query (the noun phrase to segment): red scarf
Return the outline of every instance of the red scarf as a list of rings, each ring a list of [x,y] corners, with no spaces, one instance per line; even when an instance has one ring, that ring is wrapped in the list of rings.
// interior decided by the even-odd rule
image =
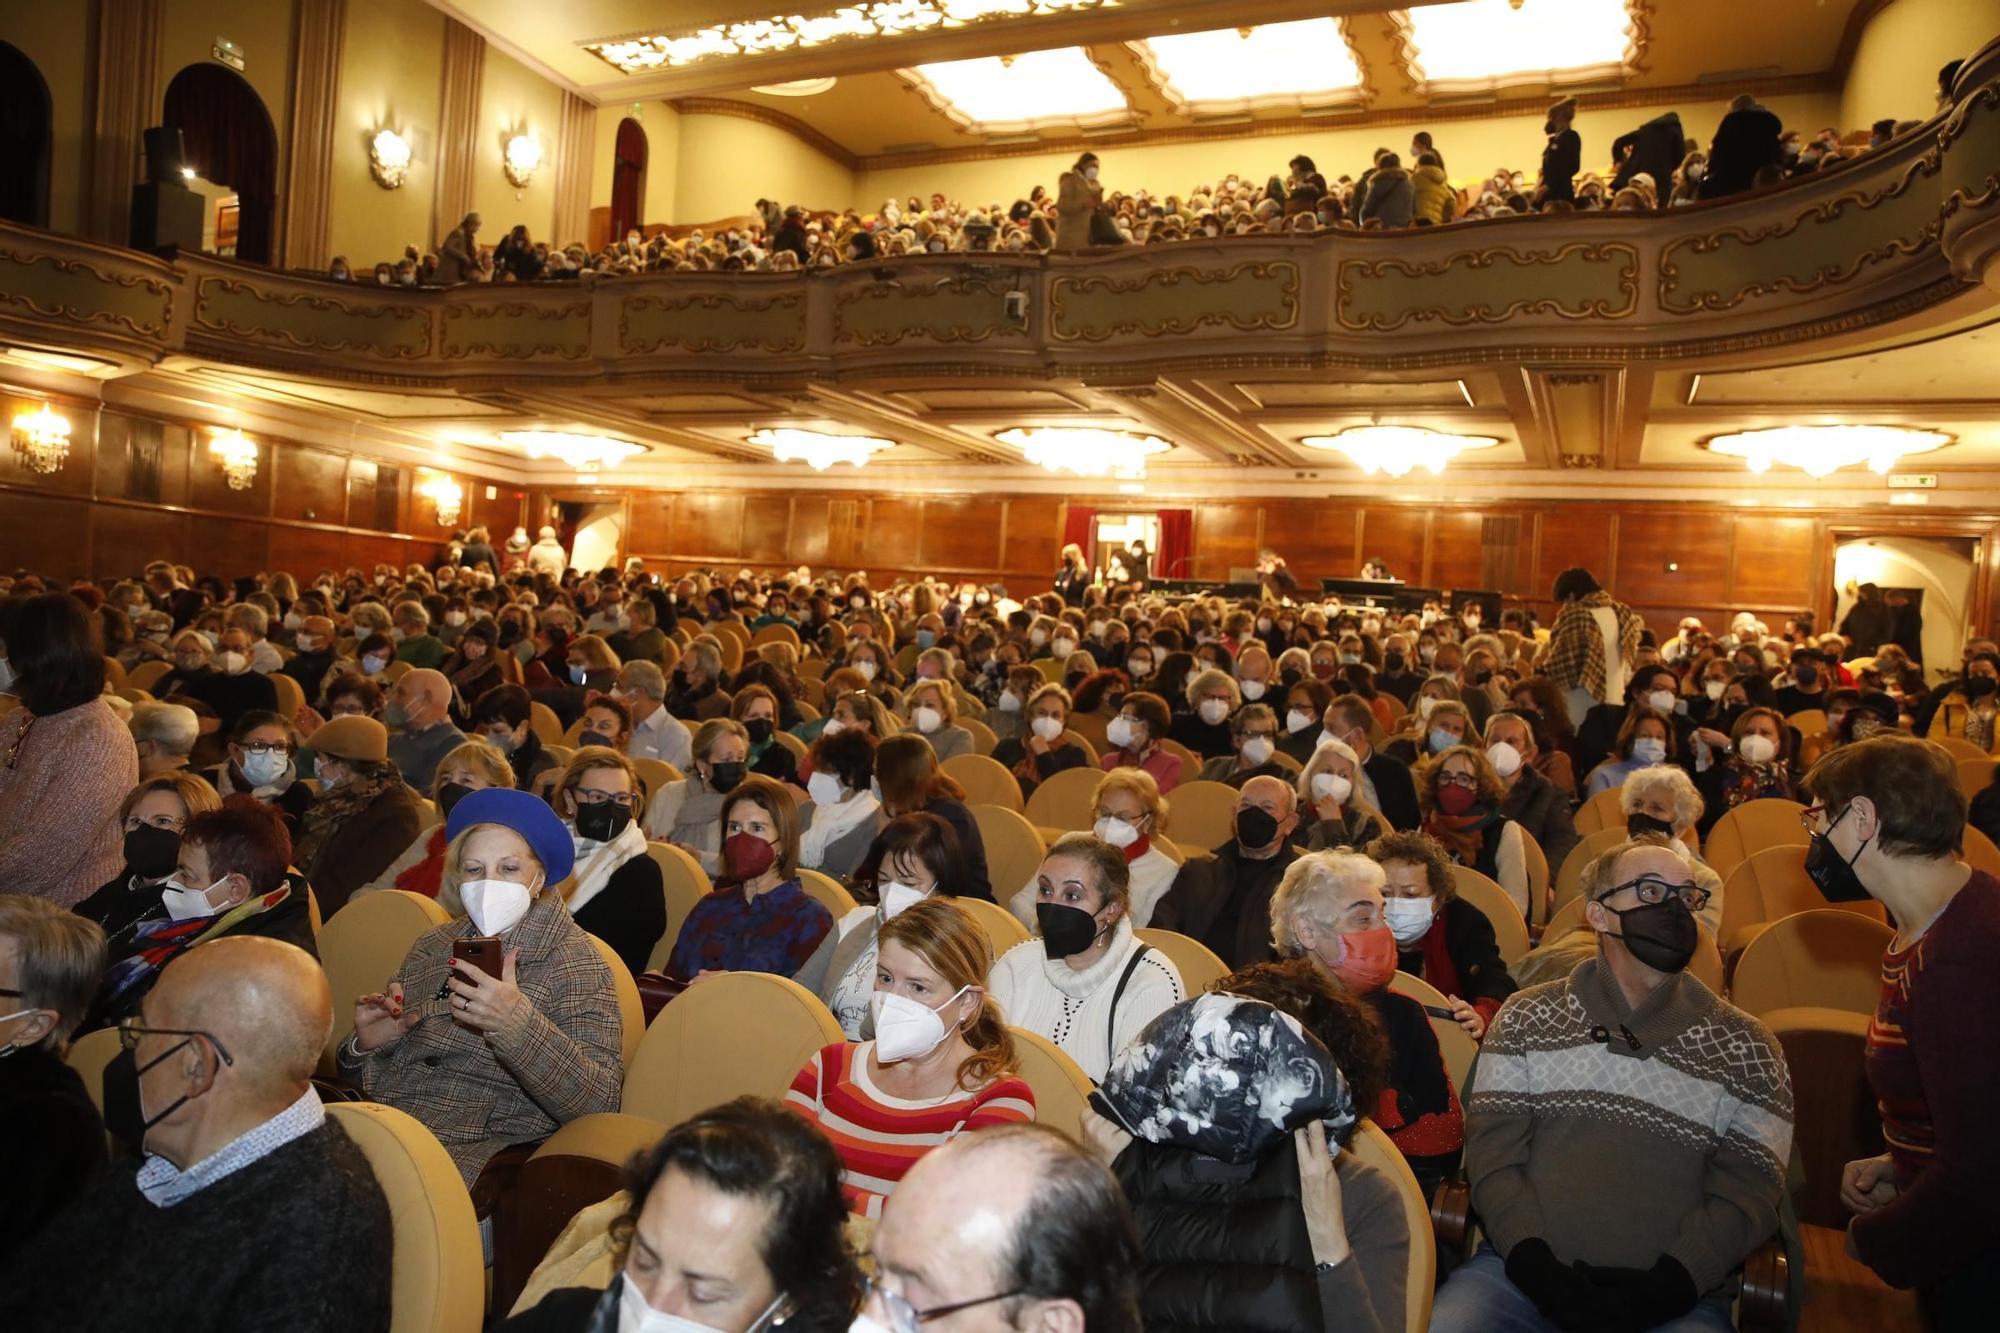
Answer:
[[[1484,844],[1483,829],[1497,817],[1493,810],[1476,808],[1461,815],[1451,815],[1434,807],[1423,821],[1423,831],[1440,843],[1457,864],[1476,868]]]
[[[407,868],[397,876],[394,882],[396,888],[421,894],[434,899],[440,893],[444,851],[446,846],[445,825],[441,823],[435,826],[427,843],[425,859]]]
[[[1149,836],[1142,834],[1135,842],[1123,849],[1124,859],[1128,865],[1132,863],[1146,852],[1150,846],[1150,840]]]

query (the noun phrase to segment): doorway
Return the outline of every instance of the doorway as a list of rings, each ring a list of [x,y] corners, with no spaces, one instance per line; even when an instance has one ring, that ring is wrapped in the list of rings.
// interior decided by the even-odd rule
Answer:
[[[649,142],[642,126],[628,116],[620,122],[616,135],[611,200],[611,238],[614,243],[624,239],[628,231],[641,227]]]
[[[52,133],[51,100],[47,85],[33,61],[13,45],[0,41],[0,162],[11,164],[0,176],[0,219],[43,228],[48,225]]]
[[[1154,513],[1100,514],[1095,519],[1095,559],[1101,571],[1110,583],[1128,582],[1132,575],[1124,571],[1123,554],[1136,542],[1143,542],[1148,553],[1156,553],[1159,548],[1159,521]]]
[[[181,129],[188,164],[210,188],[205,188],[204,241],[221,253],[225,244],[237,259],[268,265],[273,259],[277,184],[277,142],[272,122],[260,98],[243,77],[217,64],[195,64],[182,69],[167,86],[162,124]]]
[[[626,505],[623,500],[597,497],[556,498],[552,503],[553,512],[552,525],[556,527],[558,539],[569,554],[569,564],[581,573],[589,574],[607,568],[618,568],[621,560],[626,528]]]
[[[1886,610],[1877,614],[1874,629],[1904,648],[1932,682],[1940,678],[1942,668],[1956,669],[1967,629],[1973,578],[1979,554],[1978,542],[1970,537],[1883,535],[1849,537],[1836,543],[1834,554],[1834,629],[1840,629],[1857,606],[1861,585],[1869,582],[1881,589]],[[1869,617],[1866,612],[1856,627],[1866,629]]]

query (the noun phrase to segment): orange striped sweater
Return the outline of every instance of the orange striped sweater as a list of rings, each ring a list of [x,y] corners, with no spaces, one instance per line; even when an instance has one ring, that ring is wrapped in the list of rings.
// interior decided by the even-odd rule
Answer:
[[[882,1203],[919,1157],[963,1131],[1034,1120],[1034,1093],[1018,1076],[999,1079],[972,1093],[957,1092],[939,1101],[914,1101],[890,1096],[876,1087],[867,1070],[873,1042],[830,1045],[817,1052],[795,1077],[785,1101],[795,1111],[816,1123],[835,1146],[843,1165],[843,1191],[852,1212],[871,1218],[879,1217]]]

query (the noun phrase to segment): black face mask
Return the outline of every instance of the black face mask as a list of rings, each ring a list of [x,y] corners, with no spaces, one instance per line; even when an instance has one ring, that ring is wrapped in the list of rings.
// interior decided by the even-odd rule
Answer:
[[[1818,667],[1814,664],[1807,662],[1798,664],[1794,669],[1794,679],[1797,685],[1802,688],[1810,688],[1818,683]]]
[[[448,818],[452,810],[460,800],[471,793],[474,789],[462,783],[448,782],[438,788],[438,800],[441,814]]]
[[[1963,692],[1968,701],[1978,701],[1995,692],[1997,682],[1991,677],[1978,676],[1966,678],[1963,685]]]
[[[140,1067],[133,1051],[121,1049],[103,1071],[104,1117],[106,1127],[115,1138],[135,1149],[141,1148],[146,1132],[177,1110],[191,1098],[184,1094],[150,1117],[145,1116],[139,1090],[140,1077],[148,1070],[181,1051],[193,1039],[184,1039]]]
[[[1238,844],[1246,850],[1257,850],[1268,846],[1278,837],[1278,819],[1265,811],[1254,806],[1239,809],[1236,814],[1236,828]]]
[[[1853,868],[1853,863],[1866,848],[1866,840],[1852,858],[1843,858],[1833,846],[1827,835],[1852,805],[1842,810],[1829,824],[1827,833],[1814,833],[1803,865],[1808,877],[1830,903],[1862,901],[1869,897],[1868,891]]]
[[[1641,811],[1634,811],[1627,816],[1627,827],[1628,835],[1636,837],[1642,834],[1656,833],[1672,836],[1674,830],[1671,821],[1651,816]]]
[[[632,813],[628,808],[609,802],[599,804],[578,806],[574,822],[576,831],[581,837],[598,842],[607,842],[617,837],[631,823]]]
[[[1477,686],[1484,686],[1490,682],[1494,673],[1490,670],[1482,670],[1474,673],[1472,683]]]
[[[729,792],[742,782],[746,771],[746,765],[742,762],[724,762],[711,764],[710,784],[716,791]]]
[[[773,733],[773,723],[771,719],[761,718],[744,722],[744,724],[752,744],[761,745],[770,740]]]
[[[1699,942],[1698,925],[1692,912],[1677,897],[1658,904],[1644,904],[1623,910],[1600,904],[1620,920],[1623,941],[1630,952],[1643,964],[1663,973],[1676,973],[1685,969]]]
[[[124,835],[123,849],[125,864],[132,873],[146,879],[160,879],[173,872],[177,865],[182,838],[175,831],[146,824],[142,824]]]
[[[1059,961],[1083,952],[1092,946],[1101,932],[1094,916],[1083,909],[1055,902],[1038,902],[1036,906],[1037,926],[1049,961]]]
[[[1402,672],[1407,658],[1403,652],[1393,650],[1386,653],[1384,657],[1384,665],[1386,670],[1393,673]]]

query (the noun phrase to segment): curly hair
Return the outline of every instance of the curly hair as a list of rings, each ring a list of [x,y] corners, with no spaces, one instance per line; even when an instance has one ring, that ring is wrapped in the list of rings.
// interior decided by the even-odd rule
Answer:
[[[1105,668],[1090,674],[1077,684],[1072,705],[1073,711],[1086,714],[1094,713],[1104,706],[1107,695],[1121,698],[1131,690],[1131,679],[1123,670],[1116,668]]]
[[[1455,878],[1450,860],[1441,845],[1429,835],[1418,831],[1392,831],[1373,840],[1363,849],[1364,854],[1379,865],[1396,862],[1422,866],[1431,892],[1441,904],[1453,901],[1456,897]]]
[[[621,1271],[649,1193],[671,1168],[729,1194],[770,1203],[764,1233],[758,1240],[758,1253],[790,1311],[780,1322],[792,1333],[844,1333],[861,1299],[860,1275],[844,1235],[848,1212],[841,1190],[841,1162],[832,1145],[812,1123],[772,1100],[745,1096],[712,1108],[667,1131],[657,1144],[634,1155],[625,1167],[623,1181],[630,1203],[611,1225],[615,1261]]]
[[[1478,799],[1481,804],[1496,808],[1506,795],[1506,788],[1483,750],[1462,744],[1449,747],[1414,769],[1420,808],[1427,816],[1435,807],[1435,778],[1449,759],[1462,756],[1471,762],[1474,772]]]
[[[1389,1081],[1390,1050],[1387,1036],[1365,1002],[1332,981],[1308,958],[1281,962],[1267,962],[1244,968],[1215,981],[1208,989],[1262,1001],[1297,1019],[1305,1030],[1325,1045],[1349,1083],[1357,1108],[1374,1109]]]

